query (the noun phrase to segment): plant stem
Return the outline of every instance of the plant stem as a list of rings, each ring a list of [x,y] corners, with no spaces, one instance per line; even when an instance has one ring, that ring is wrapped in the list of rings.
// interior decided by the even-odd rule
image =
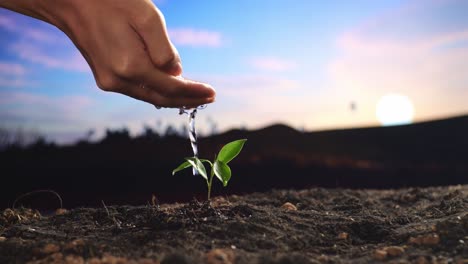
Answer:
[[[214,169],[215,168],[211,167],[210,178],[208,182],[207,183],[208,187],[208,191],[207,200],[210,200],[211,192],[212,183],[214,175]]]

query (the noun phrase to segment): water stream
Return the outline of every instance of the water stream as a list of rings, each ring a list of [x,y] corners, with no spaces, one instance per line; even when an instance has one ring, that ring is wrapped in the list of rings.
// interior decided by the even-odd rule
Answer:
[[[189,118],[188,120],[189,122],[188,130],[189,136],[190,141],[194,156],[194,157],[198,157],[198,149],[197,136],[195,124],[195,120],[197,112],[197,110],[200,110],[206,108],[206,105],[202,105],[192,109],[182,108],[179,109],[179,113],[180,115],[187,114]],[[197,175],[198,171],[193,167],[193,175]]]

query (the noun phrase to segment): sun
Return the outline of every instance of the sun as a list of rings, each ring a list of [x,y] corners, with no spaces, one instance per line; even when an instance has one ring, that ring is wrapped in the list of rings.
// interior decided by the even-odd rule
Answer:
[[[406,96],[398,94],[388,94],[381,97],[377,104],[376,109],[376,116],[379,122],[384,126],[411,124],[413,120],[414,112],[414,108],[412,103],[410,99]]]

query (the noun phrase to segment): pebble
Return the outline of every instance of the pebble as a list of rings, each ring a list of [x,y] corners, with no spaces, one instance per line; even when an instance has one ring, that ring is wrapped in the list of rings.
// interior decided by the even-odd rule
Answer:
[[[42,253],[46,254],[50,254],[59,252],[60,251],[60,247],[59,246],[55,244],[49,243],[50,244],[46,244],[42,250]]]
[[[349,236],[350,235],[346,232],[342,232],[338,235],[338,239],[343,240],[347,240]]]
[[[205,254],[205,259],[207,264],[233,264],[234,262],[234,254],[231,250],[221,249],[214,249]]]
[[[55,211],[55,215],[63,215],[69,212],[68,211],[68,210],[63,208],[59,208]]]
[[[283,209],[289,211],[297,211],[297,207],[291,203],[289,202],[284,203],[281,207]]]
[[[390,247],[386,247],[383,249],[387,252],[388,256],[395,257],[402,255],[405,251],[403,247],[395,246],[388,246]]]
[[[321,254],[323,255],[321,255],[316,259],[320,262],[325,263],[330,261],[330,259],[327,255]]]
[[[429,235],[422,235],[415,237],[410,237],[408,242],[411,244],[422,245],[436,245],[440,243],[440,237],[436,234],[431,234]]]
[[[0,242],[2,242],[6,241],[6,237],[0,236]]]
[[[65,263],[70,264],[84,264],[85,262],[83,258],[84,257],[72,255],[69,255],[65,257]],[[107,262],[102,262],[105,263]]]
[[[429,264],[429,262],[425,256],[420,256],[415,260],[415,264]]]
[[[82,239],[76,239],[66,244],[64,247],[65,250],[70,250],[79,251],[85,244],[84,240]]]
[[[374,259],[379,260],[385,260],[387,256],[387,251],[379,249],[377,249],[376,251],[375,249],[374,255]]]

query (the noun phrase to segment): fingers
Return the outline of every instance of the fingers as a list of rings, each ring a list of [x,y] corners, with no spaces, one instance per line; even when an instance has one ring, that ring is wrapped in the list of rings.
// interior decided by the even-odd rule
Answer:
[[[160,94],[156,91],[148,87],[140,85],[131,85],[126,88],[119,91],[119,92],[138,100],[141,100],[160,107],[167,107],[172,108],[187,107],[192,108],[201,105],[211,103],[214,101],[214,97],[195,98],[187,97],[166,97]]]
[[[152,62],[156,67],[164,72],[174,76],[178,76],[182,74],[182,64],[177,50],[170,41],[167,31],[163,14],[153,5],[154,9],[149,10],[146,18],[136,23],[136,30],[144,42]]]
[[[175,77],[159,71],[156,69],[147,68],[147,72],[140,79],[149,87],[155,90],[162,95],[168,97],[185,97],[200,98],[215,97],[215,91],[210,85],[190,80],[180,77]]]

